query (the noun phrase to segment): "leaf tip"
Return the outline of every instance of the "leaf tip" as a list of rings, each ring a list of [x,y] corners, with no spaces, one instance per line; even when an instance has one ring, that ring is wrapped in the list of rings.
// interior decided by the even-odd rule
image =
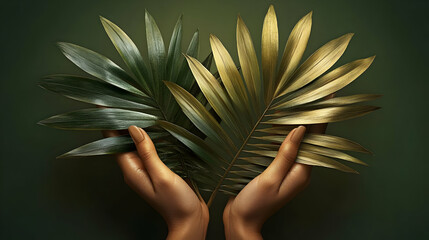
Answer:
[[[220,40],[213,34],[210,34],[209,36],[210,44],[213,48],[213,44],[220,43]]]
[[[65,53],[69,51],[73,48],[75,48],[78,46],[71,43],[63,42],[57,42],[57,45],[64,54],[67,54]]]
[[[43,89],[48,90],[45,85],[44,79],[41,80],[36,83],[37,86]]]
[[[269,19],[274,19],[276,22],[276,15],[275,10],[273,5],[271,4],[269,7],[269,8],[266,14],[264,22]]]
[[[361,151],[360,152],[367,154],[374,155],[373,152],[366,148],[362,146],[359,147],[361,147]]]
[[[163,82],[169,89],[171,87],[173,83],[169,81],[165,80],[163,80]]]
[[[65,153],[56,157],[56,159],[64,159],[70,157],[69,152],[68,152],[66,153]]]
[[[37,125],[46,126],[47,126],[46,123],[46,118],[45,120],[41,120],[37,122]]]
[[[373,56],[365,58],[361,59],[355,61],[358,62],[364,66],[365,68],[365,70],[371,65],[375,58],[375,56]]]
[[[345,34],[344,36],[347,40],[348,38],[348,41],[350,41],[352,37],[353,37],[355,33],[347,33],[349,34]]]
[[[152,17],[148,11],[149,10],[145,9],[145,20],[146,22],[150,21],[151,16]]]
[[[182,54],[185,58],[185,59],[189,61],[191,57],[185,53],[182,53]]]
[[[57,42],[56,45],[61,48],[62,48],[66,45],[68,44],[65,42]]]

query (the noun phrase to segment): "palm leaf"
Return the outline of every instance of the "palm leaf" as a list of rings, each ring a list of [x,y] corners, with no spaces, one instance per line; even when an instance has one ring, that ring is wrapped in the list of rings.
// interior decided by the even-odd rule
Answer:
[[[78,130],[120,130],[132,125],[144,127],[153,139],[161,159],[174,171],[183,177],[191,178],[192,184],[212,193],[208,202],[210,206],[218,191],[235,196],[249,181],[259,174],[270,164],[286,134],[292,129],[291,125],[335,122],[361,116],[377,109],[377,107],[356,104],[377,98],[380,95],[364,94],[327,99],[325,97],[343,88],[360,76],[372,63],[373,57],[357,60],[326,73],[339,59],[347,47],[353,34],[348,34],[333,40],[321,47],[300,65],[311,31],[312,13],[307,14],[294,27],[287,42],[280,61],[278,61],[279,47],[277,20],[274,7],[270,6],[263,25],[261,47],[261,62],[258,61],[250,33],[241,16],[237,21],[237,45],[240,67],[236,66],[227,50],[216,36],[210,35],[211,54],[202,62],[197,60],[199,48],[199,31],[195,32],[187,48],[184,61],[181,48],[182,34],[182,16],[177,20],[167,49],[154,18],[146,11],[145,16],[148,59],[146,63],[137,47],[124,31],[107,19],[100,17],[105,30],[129,71],[123,69],[109,59],[98,53],[71,43],[59,43],[59,47],[66,57],[81,69],[95,78],[66,75],[53,75],[46,77],[38,83],[41,87],[78,101],[106,107],[102,108],[84,109],[58,115],[42,120],[40,124],[61,129]],[[329,135],[308,133],[303,140],[296,162],[356,173],[353,169],[339,161],[366,164],[345,151],[369,153],[363,146],[346,139]],[[128,134],[94,141],[66,153],[59,157],[77,157],[101,155],[132,151],[136,148]],[[213,58],[218,72],[213,74],[209,71]]]
[[[99,17],[105,30],[115,47],[127,66],[131,71],[140,85],[148,93],[152,93],[154,89],[154,84],[153,80],[141,55],[137,47],[134,43],[128,36],[125,32],[116,25],[104,17]]]
[[[148,96],[135,95],[109,84],[96,80],[84,77],[65,75],[52,75],[44,78],[39,82],[39,86],[43,88],[57,93],[72,99],[83,102],[108,107],[135,109],[146,110],[155,109],[156,103]]]
[[[237,194],[251,179],[260,174],[276,155],[280,144],[290,130],[290,125],[314,124],[341,121],[361,116],[379,108],[355,104],[374,99],[377,95],[358,95],[326,100],[324,98],[344,87],[361,75],[372,63],[374,57],[358,60],[326,73],[339,59],[347,47],[353,34],[348,34],[333,40],[321,47],[299,66],[299,64],[308,41],[311,27],[311,12],[303,17],[294,28],[288,40],[278,69],[277,70],[278,46],[278,37],[277,20],[273,6],[270,7],[264,21],[262,32],[262,54],[261,58],[262,81],[259,77],[259,67],[249,32],[242,19],[238,16],[237,29],[237,45],[239,60],[243,70],[242,77],[228,52],[217,37],[210,35],[210,42],[215,61],[223,86],[216,79],[199,61],[190,56],[185,57],[201,90],[222,123],[217,123],[205,108],[188,92],[174,83],[166,83],[184,113],[196,127],[205,134],[205,138],[197,138],[176,129],[168,129],[180,141],[193,150],[210,147],[222,164],[211,164],[216,182],[204,188],[212,193],[207,204],[212,203],[218,191],[230,194]],[[310,165],[327,167],[347,172],[357,173],[352,168],[341,163],[338,160],[362,164],[366,163],[340,150],[364,152],[369,152],[358,144],[342,138],[320,134],[306,134],[296,161]],[[205,155],[197,154],[201,159]]]
[[[144,128],[149,127],[154,125],[157,119],[155,116],[141,112],[114,108],[105,108],[103,109],[97,108],[91,109],[84,109],[58,115],[48,118],[39,122],[39,124],[61,129],[74,130],[119,130],[128,128],[131,125],[135,125]]]
[[[274,92],[275,78],[275,71],[277,63],[278,53],[278,32],[277,19],[275,15],[274,7],[271,5],[265,17],[263,25],[261,47],[262,53],[261,57],[264,87],[265,103],[268,103],[271,97]]]
[[[58,45],[65,56],[71,61],[84,71],[108,83],[135,94],[146,96],[142,92],[130,83],[135,82],[132,77],[128,75],[125,71],[109,59],[100,54],[80,46],[71,43],[60,42]]]
[[[185,116],[167,88],[162,82],[163,80],[174,82],[189,91],[193,89],[195,93],[203,97],[183,56],[181,48],[182,36],[182,16],[180,16],[174,28],[167,52],[160,31],[153,17],[146,11],[145,15],[148,56],[148,64],[144,61],[140,51],[128,35],[118,26],[104,17],[100,17],[103,27],[131,74],[109,59],[100,54],[80,46],[69,43],[58,43],[59,47],[66,57],[82,70],[96,78],[67,75],[52,75],[44,78],[38,83],[41,87],[75,100],[108,108],[83,109],[53,116],[39,122],[39,124],[60,129],[75,130],[122,130],[134,125],[145,128],[153,139],[162,160],[177,173],[184,177],[192,176],[200,178],[197,169],[202,169],[200,161],[192,151],[185,147],[167,131],[157,125],[160,121],[170,122],[185,127],[193,126],[190,120]],[[136,150],[129,135],[100,139],[64,153],[61,157],[77,157],[112,154]],[[197,57],[199,46],[199,34],[198,29],[193,35],[186,52],[190,56]],[[210,54],[206,60],[206,67],[210,67],[212,55]],[[192,130],[198,131],[194,126]]]
[[[63,154],[56,158],[78,157],[82,157],[103,155],[112,154],[120,152],[129,152],[135,150],[135,145],[132,139],[129,135],[123,135],[119,136],[106,138],[89,143],[79,147],[73,150]],[[153,140],[161,138],[167,135],[164,133],[154,133],[152,132],[148,134]]]

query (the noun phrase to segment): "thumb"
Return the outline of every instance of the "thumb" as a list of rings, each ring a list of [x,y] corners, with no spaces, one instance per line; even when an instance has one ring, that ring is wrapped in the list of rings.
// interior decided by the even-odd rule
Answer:
[[[151,177],[161,172],[165,171],[170,170],[160,159],[157,153],[154,145],[148,134],[141,128],[137,127],[133,125],[128,128],[128,130],[136,146],[138,154],[145,168],[148,172]]]
[[[280,184],[282,179],[285,177],[295,162],[297,154],[299,149],[300,143],[303,137],[306,130],[305,126],[301,126],[291,131],[285,139],[280,147],[276,157],[275,158],[262,174],[264,174],[270,178],[274,180]]]

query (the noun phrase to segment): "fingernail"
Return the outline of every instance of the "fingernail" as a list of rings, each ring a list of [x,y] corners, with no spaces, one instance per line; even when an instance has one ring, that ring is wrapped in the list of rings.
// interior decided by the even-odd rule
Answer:
[[[297,128],[295,128],[291,130],[287,136],[285,140],[290,141],[290,140],[294,134],[294,132],[295,132]]]
[[[137,127],[133,125],[128,128],[130,134],[132,138],[135,143],[136,144],[137,144],[143,141],[144,140],[144,136],[141,130]]]
[[[292,141],[290,142],[296,143],[300,143],[303,137],[306,130],[307,129],[303,126],[298,126],[300,127],[296,128],[292,135],[290,140]]]

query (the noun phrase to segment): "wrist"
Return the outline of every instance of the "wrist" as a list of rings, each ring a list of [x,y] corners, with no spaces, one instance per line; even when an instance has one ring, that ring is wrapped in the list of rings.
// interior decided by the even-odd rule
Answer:
[[[243,225],[234,223],[230,225],[227,240],[263,240],[260,230],[256,229],[256,228]]]
[[[261,228],[262,227],[258,225],[260,224],[253,223],[242,218],[237,216],[231,215],[229,215],[228,224],[228,226],[225,226],[225,231],[226,239],[229,240],[237,240],[241,239],[250,240],[258,240],[263,239],[261,233],[260,234]]]
[[[202,215],[198,216],[195,216],[184,219],[182,219],[172,222],[168,223],[168,234],[167,239],[172,240],[181,239],[198,240],[205,239],[206,234],[208,225],[208,219]]]

